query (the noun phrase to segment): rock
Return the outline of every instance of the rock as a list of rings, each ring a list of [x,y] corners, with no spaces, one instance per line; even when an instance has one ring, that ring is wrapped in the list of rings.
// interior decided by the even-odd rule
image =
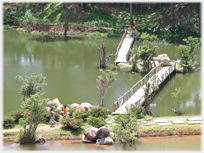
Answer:
[[[100,127],[96,134],[96,137],[100,139],[101,139],[110,135],[110,134],[109,130],[105,127]]]
[[[109,145],[113,144],[113,139],[112,139],[109,137],[105,137],[101,139],[97,139],[96,142],[97,144],[104,145]]]
[[[75,112],[85,111],[84,107],[83,107],[80,105],[79,104],[76,108]]]
[[[178,69],[176,69],[176,72],[180,73],[178,72],[183,73],[184,72],[184,68],[182,67]]]
[[[46,110],[49,111],[50,111],[50,107],[46,107]]]
[[[151,61],[152,68],[159,66],[159,62],[157,60],[155,61]]]
[[[85,143],[92,143],[94,142],[85,137],[85,135],[82,135],[82,142]]]
[[[157,60],[161,63],[162,61],[163,65],[170,65],[169,61],[170,63],[170,59],[167,54],[161,54],[157,56]]]
[[[80,104],[74,103],[69,106],[72,108],[78,108],[76,107]]]
[[[82,105],[80,106],[84,107],[85,110],[90,111],[93,106],[89,103],[85,102],[80,104]]]
[[[98,130],[98,128],[90,127],[84,131],[84,134],[86,138],[92,141],[95,141],[97,139],[96,134]]]
[[[55,104],[56,108],[57,107],[61,104],[58,98],[56,98],[52,100],[47,102],[47,106],[50,106],[51,104]]]
[[[62,110],[63,111],[64,106],[62,104],[58,106],[57,109],[60,114]]]

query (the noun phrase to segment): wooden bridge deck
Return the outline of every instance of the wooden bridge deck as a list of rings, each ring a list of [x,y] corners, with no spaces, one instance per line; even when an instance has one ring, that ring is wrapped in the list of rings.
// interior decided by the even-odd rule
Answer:
[[[113,62],[118,63],[127,63],[127,58],[129,54],[130,48],[131,48],[134,41],[134,38],[129,35],[129,34],[126,33],[128,32],[125,32],[117,49],[117,51],[115,55],[115,61]]]
[[[125,114],[126,112],[125,106],[130,107],[133,105],[136,105],[141,106],[143,103],[145,99],[145,90],[144,92],[145,85],[145,81],[151,82],[150,83],[150,84],[154,83],[154,85],[158,85],[158,86],[176,69],[176,65],[174,62],[174,65],[169,67],[163,67],[161,62],[161,64],[160,65],[154,68],[145,76],[138,82],[128,91],[122,96],[119,98],[117,100],[114,104],[113,109],[114,107],[114,112],[111,114]],[[157,75],[156,81],[152,82],[152,77],[153,79],[154,75]],[[149,94],[150,95],[153,91],[151,90]]]

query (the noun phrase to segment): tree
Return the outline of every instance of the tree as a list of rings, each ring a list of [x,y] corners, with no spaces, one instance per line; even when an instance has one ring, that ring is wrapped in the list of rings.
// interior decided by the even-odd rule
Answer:
[[[130,22],[132,26],[133,20],[132,14],[133,8],[133,3],[130,3]]]
[[[101,44],[99,48],[99,56],[100,64],[99,68],[106,68],[106,65],[109,59],[113,54],[108,53],[107,60],[106,57],[106,48],[102,42],[104,41],[102,39]],[[101,46],[103,50],[103,54],[101,57]]]
[[[181,98],[183,97],[180,96],[181,92],[181,89],[179,88],[175,88],[175,91],[171,93],[171,97],[173,97],[176,101],[178,105],[178,111],[174,110],[170,108],[170,110],[174,111],[177,115],[181,115],[182,113],[180,111],[179,104],[180,106]]]
[[[68,27],[68,22],[66,12],[66,6],[64,2],[63,3],[63,8],[64,14],[65,26],[64,35],[66,36],[67,35]]]
[[[171,22],[173,22],[174,18],[174,3],[171,3]]]
[[[198,63],[197,60],[200,56],[196,55],[197,51],[198,52],[200,45],[200,39],[198,38],[194,38],[191,36],[190,36],[187,38],[182,40],[188,45],[180,45],[178,49],[180,55],[182,59],[182,61],[184,65],[184,72],[188,72],[189,70],[191,71],[193,67],[194,66]]]
[[[26,118],[21,118],[19,122],[21,126],[24,126],[24,130],[20,132],[20,143],[34,143],[36,139],[35,136],[35,132],[37,129],[38,125],[42,120],[43,115],[46,111],[46,107],[48,99],[42,99],[41,95],[39,93],[35,93],[37,94],[32,95],[25,101],[23,101],[21,107],[22,107],[24,112],[30,114],[29,117],[29,122],[28,121]],[[27,129],[26,130],[26,125],[28,122],[29,124],[29,128]]]
[[[142,33],[142,35],[140,37],[141,40],[143,40],[143,44],[138,48],[139,56],[141,58],[143,65],[142,63],[143,70],[142,70],[145,74],[149,72],[152,68],[151,60],[152,62],[153,60],[153,58],[156,52],[156,47],[151,45],[151,41],[155,40],[157,37],[153,35],[145,34],[147,33]]]
[[[99,104],[99,106],[103,106],[103,101],[105,97],[107,90],[107,89],[111,87],[112,83],[116,80],[116,76],[117,72],[114,72],[109,70],[105,71],[101,69],[99,71],[99,75],[97,80],[96,78],[97,84],[97,86],[100,97]]]
[[[25,98],[35,94],[36,93],[42,91],[42,87],[45,85],[47,85],[46,81],[45,83],[45,78],[47,77],[43,77],[41,73],[39,74],[32,73],[30,77],[25,76],[27,77],[24,80],[22,76],[18,75],[15,77],[23,82],[23,84],[20,89],[21,91],[20,93],[24,95],[23,101],[25,101]]]
[[[131,107],[126,107],[126,114],[120,114],[115,118],[115,122],[116,124],[113,129],[115,141],[116,140],[120,142],[124,145],[130,145],[134,142],[136,137],[135,136],[137,133],[140,126],[138,123],[139,123],[137,119],[144,110],[144,108],[139,106],[135,106]]]

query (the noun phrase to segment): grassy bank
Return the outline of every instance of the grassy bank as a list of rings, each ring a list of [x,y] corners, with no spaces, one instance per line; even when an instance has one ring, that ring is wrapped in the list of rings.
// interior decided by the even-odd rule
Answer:
[[[199,17],[200,3],[174,3],[174,20],[171,22],[171,3],[133,3],[133,25],[130,21],[130,16],[129,3],[65,3],[68,22],[68,30],[67,35],[72,37],[73,35],[90,37],[94,36],[105,37],[121,37],[127,24],[133,26],[137,22],[138,32],[146,32],[157,35],[164,38],[173,39],[184,37],[191,35],[196,37],[200,37],[200,28],[198,27]],[[16,27],[15,29],[33,34],[50,35],[63,35],[64,31],[64,19],[63,2],[57,3],[4,3],[3,6],[4,14],[3,12],[5,29],[12,25]]]
[[[202,130],[202,126],[201,124],[197,124],[189,125],[187,122],[187,118],[196,117],[201,117],[201,115],[193,115],[195,116],[189,115],[185,115],[181,116],[175,116],[155,117],[147,117],[141,120],[140,127],[136,137],[157,136],[162,136],[183,135],[195,135],[199,134],[200,135]],[[86,125],[77,130],[74,130],[64,129],[62,125],[56,126],[54,127],[56,128],[50,128],[50,125],[42,124],[41,123],[38,127],[37,132],[37,137],[41,136],[48,140],[73,139],[78,140],[80,140],[82,135],[83,135],[84,130],[91,126],[86,124]],[[20,130],[19,126],[17,126],[12,129],[8,130],[3,130],[3,140],[13,141],[17,141],[17,138]],[[144,125],[146,124],[141,122],[144,121],[148,121],[145,123],[149,123],[152,122],[158,119],[167,119],[173,125],[169,126],[159,126],[155,123],[148,126]],[[112,131],[113,133],[113,126],[115,125],[114,120],[115,116],[109,115],[107,119],[105,121],[110,122],[105,125],[111,133]],[[182,124],[174,124],[170,121],[173,119],[174,120],[182,120],[185,122]]]

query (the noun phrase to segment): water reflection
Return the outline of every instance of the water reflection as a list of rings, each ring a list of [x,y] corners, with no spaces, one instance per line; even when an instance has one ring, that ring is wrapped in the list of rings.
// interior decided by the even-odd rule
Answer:
[[[21,145],[11,142],[4,141],[4,150],[56,150],[60,151],[65,150],[69,151],[71,150],[75,150],[75,151],[79,150],[83,150],[108,151],[128,151],[126,150],[133,151],[164,151],[190,151],[201,150],[201,135],[197,135],[193,136],[181,136],[159,137],[147,137],[137,138],[135,143],[131,146],[124,146],[116,141],[113,145],[100,145],[93,143],[92,144],[86,143],[82,143],[81,140],[52,140],[46,141],[46,143],[42,145],[41,144],[29,145]]]
[[[33,73],[42,73],[45,77],[48,84],[44,89],[45,95],[43,96],[51,99],[58,98],[62,104],[66,104],[88,102],[95,105],[99,103],[99,97],[96,86],[97,86],[96,79],[98,76],[99,72],[97,68],[99,65],[99,60],[98,49],[101,43],[101,39],[70,39],[67,41],[57,41],[41,43],[32,38],[37,36],[21,34],[15,31],[4,31],[3,57],[4,63],[4,107],[4,112],[7,113],[13,110],[20,109],[20,105],[24,96],[19,94],[19,90],[21,83],[15,77],[16,75],[29,76]],[[201,81],[200,72],[185,74],[173,74],[160,86],[160,90],[154,98],[152,103],[156,103],[157,106],[154,110],[156,116],[174,114],[168,108],[177,108],[177,104],[171,96],[171,92],[173,92],[176,87],[181,87],[182,91],[182,96],[183,98],[180,106],[186,113],[195,114],[200,114],[201,112],[200,105],[201,107],[201,87],[200,85]],[[113,104],[117,99],[127,91],[138,81],[143,77],[139,74],[131,74],[127,72],[123,72],[119,71],[116,80],[108,91],[104,100],[104,104],[111,112],[113,109]],[[106,47],[106,51],[114,55],[121,38],[107,39],[102,39]],[[178,54],[177,50],[178,46],[171,44],[165,47],[166,51],[171,59],[174,59],[174,56]],[[113,63],[115,58],[111,56],[109,63]]]

